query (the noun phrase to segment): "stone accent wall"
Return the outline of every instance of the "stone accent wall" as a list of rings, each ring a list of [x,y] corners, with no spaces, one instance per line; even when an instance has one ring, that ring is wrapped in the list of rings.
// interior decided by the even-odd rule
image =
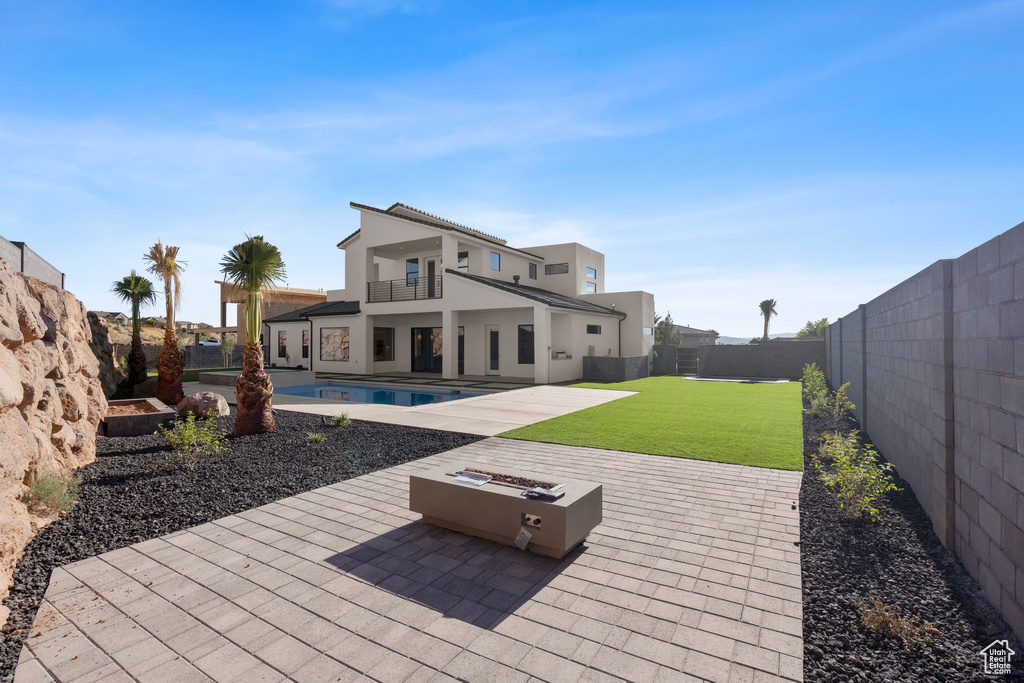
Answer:
[[[38,526],[47,520],[32,517],[20,499],[28,483],[44,472],[72,470],[95,459],[96,426],[105,414],[107,405],[99,375],[99,362],[91,350],[92,334],[84,306],[69,293],[53,285],[15,272],[5,260],[0,258],[0,597],[6,595],[16,561]],[[0,615],[0,622],[6,621],[6,613]]]
[[[753,377],[798,379],[803,375],[803,365],[814,362],[821,368],[825,362],[825,343],[822,338],[805,340],[770,341],[766,343],[747,345],[707,345],[698,347],[698,375],[708,377]]]
[[[834,387],[848,380],[860,398],[857,416],[865,433],[908,482],[927,513],[940,540],[955,553],[1019,636],[1024,636],[1024,366],[1024,227],[1023,223],[954,260],[940,260],[831,325],[827,377]],[[858,325],[865,341],[858,347]]]

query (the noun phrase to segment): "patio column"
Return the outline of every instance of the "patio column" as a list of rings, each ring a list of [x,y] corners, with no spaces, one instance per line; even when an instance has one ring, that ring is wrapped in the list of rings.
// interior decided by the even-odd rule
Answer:
[[[350,357],[357,360],[354,372],[369,375],[374,374],[374,347],[373,342],[374,316],[367,315],[363,317],[364,327],[360,330],[354,326],[350,330]],[[354,335],[361,333],[361,344],[357,346],[354,341]]]
[[[458,263],[458,241],[454,234],[449,232],[442,235],[442,271],[438,274],[442,275],[442,296],[443,294],[443,269],[457,269]]]
[[[534,381],[539,384],[546,384],[550,382],[551,338],[551,313],[547,307],[539,305],[534,307],[533,315],[534,349],[534,366],[535,374]]]
[[[447,308],[442,308],[442,378],[447,379],[458,379],[458,311],[454,311]]]

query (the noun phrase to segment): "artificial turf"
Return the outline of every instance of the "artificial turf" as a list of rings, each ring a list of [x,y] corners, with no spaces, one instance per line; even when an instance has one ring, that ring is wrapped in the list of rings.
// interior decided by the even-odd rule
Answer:
[[[574,385],[583,388],[635,391],[634,395],[502,433],[500,437],[697,459],[791,470],[802,470],[802,407],[800,382],[769,384],[726,382],[693,381],[678,377],[654,377],[619,383]]]

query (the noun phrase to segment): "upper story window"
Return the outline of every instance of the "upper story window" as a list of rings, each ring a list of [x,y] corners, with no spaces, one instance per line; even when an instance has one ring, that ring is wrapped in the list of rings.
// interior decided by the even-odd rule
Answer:
[[[537,280],[537,263],[528,263],[528,275],[529,279]]]
[[[490,266],[491,270],[496,271],[500,271],[501,267],[501,255],[496,252],[490,252]]]
[[[468,272],[469,268],[469,251],[458,252],[457,270],[465,272]]]
[[[596,269],[591,267],[586,267],[586,277],[590,279],[597,279],[597,273]]]
[[[588,281],[586,284],[586,291],[589,293],[597,293],[597,286],[595,282]]]
[[[586,327],[586,333],[589,334],[600,335],[602,330],[601,325],[589,324]]]
[[[549,264],[545,266],[545,275],[565,274],[569,272],[569,263],[556,263],[554,264]]]
[[[419,274],[419,263],[418,259],[408,259],[406,262],[406,277],[407,285],[417,285]]]

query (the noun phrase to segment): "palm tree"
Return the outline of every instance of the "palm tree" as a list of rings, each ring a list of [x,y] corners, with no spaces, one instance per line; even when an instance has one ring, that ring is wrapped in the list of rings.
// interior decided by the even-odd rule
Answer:
[[[132,270],[130,275],[114,282],[111,289],[117,298],[131,306],[132,333],[131,348],[128,358],[129,373],[128,374],[129,386],[134,386],[146,380],[147,376],[146,358],[142,348],[140,310],[142,306],[156,303],[157,293],[151,281]]]
[[[762,343],[766,343],[769,338],[769,322],[772,317],[777,315],[776,307],[777,301],[774,299],[767,299],[760,302],[759,306],[761,314],[764,318],[764,333],[761,339]]]
[[[235,435],[263,433],[276,430],[272,409],[273,386],[263,367],[263,351],[260,342],[262,323],[262,301],[269,288],[285,280],[285,266],[278,248],[264,240],[262,236],[246,236],[246,240],[232,248],[222,259],[220,264],[225,279],[246,296],[246,313],[245,320],[246,342],[243,354],[243,369],[236,383],[237,411],[233,431]]]
[[[183,398],[182,385],[183,366],[181,353],[178,346],[174,322],[174,313],[180,304],[181,292],[180,274],[184,270],[186,263],[178,260],[179,246],[165,246],[158,240],[143,257],[150,263],[148,271],[163,278],[166,313],[166,322],[163,346],[158,362],[158,382],[156,397],[169,405],[175,405]]]

